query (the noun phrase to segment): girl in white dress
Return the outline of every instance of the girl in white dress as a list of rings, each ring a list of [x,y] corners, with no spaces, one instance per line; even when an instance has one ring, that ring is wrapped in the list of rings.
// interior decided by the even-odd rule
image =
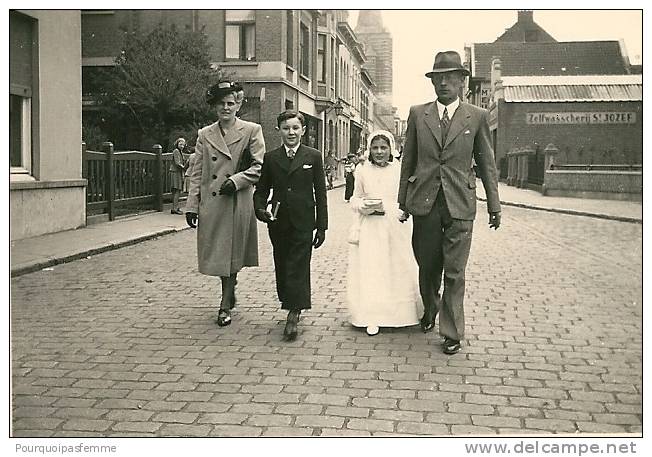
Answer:
[[[354,221],[349,234],[349,251],[347,299],[352,325],[366,328],[369,335],[376,335],[381,327],[400,327],[418,324],[423,313],[423,307],[418,288],[418,270],[411,245],[412,222],[398,208],[397,198],[401,165],[395,160],[390,162],[390,155],[395,151],[393,134],[383,130],[372,132],[368,139],[368,160],[360,164],[355,171],[355,186],[351,204],[354,215]]]

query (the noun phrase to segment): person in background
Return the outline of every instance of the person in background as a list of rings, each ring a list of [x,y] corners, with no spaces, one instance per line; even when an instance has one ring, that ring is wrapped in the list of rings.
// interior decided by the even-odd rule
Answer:
[[[223,81],[211,86],[207,92],[207,101],[218,117],[218,121],[199,130],[195,151],[196,158],[190,176],[190,186],[185,210],[187,223],[191,227],[197,227],[197,242],[198,264],[200,273],[211,276],[220,276],[222,293],[216,320],[218,327],[231,324],[231,310],[236,305],[235,289],[238,273],[244,266],[258,266],[258,250],[256,221],[253,209],[253,187],[260,177],[265,147],[261,126],[235,117],[240,106],[236,99],[239,86],[227,81]]]
[[[353,194],[354,190],[354,184],[355,180],[354,173],[359,160],[357,153],[349,153],[345,162],[344,161],[345,181],[345,189],[344,200],[348,203]]]
[[[172,153],[172,159],[169,170],[171,173],[171,185],[173,200],[171,214],[183,214],[179,208],[180,195],[184,186],[184,178],[185,162],[183,154],[185,147],[187,141],[183,138],[178,138],[174,143],[174,149]]]
[[[398,200],[401,209],[413,216],[413,249],[419,268],[419,286],[425,310],[421,325],[424,332],[434,329],[436,315],[439,314],[439,332],[443,339],[443,353],[451,355],[460,351],[465,328],[464,311],[465,271],[470,252],[474,220],[476,213],[476,175],[473,168],[474,159],[487,196],[488,223],[490,228],[498,229],[501,222],[501,208],[498,191],[497,173],[489,127],[489,114],[487,110],[460,101],[459,96],[465,85],[465,79],[470,73],[461,63],[460,55],[454,51],[437,52],[432,70],[424,75],[431,80],[437,95],[436,101],[410,107],[401,165],[401,173]],[[443,272],[443,294],[439,295]]]
[[[299,317],[302,311],[311,308],[310,263],[313,249],[319,248],[325,240],[325,233],[328,227],[327,199],[324,169],[321,152],[300,143],[306,129],[303,114],[289,109],[277,116],[277,124],[283,144],[266,154],[254,195],[255,216],[267,225],[273,249],[277,292],[282,308],[288,312],[283,338],[288,342],[297,338]]]
[[[365,327],[370,336],[376,335],[381,327],[400,327],[418,324],[423,311],[422,301],[419,294],[417,265],[411,249],[411,226],[409,220],[406,225],[400,223],[407,218],[398,208],[397,197],[400,172],[400,163],[389,160],[394,150],[394,138],[389,131],[380,130],[370,134],[368,138],[368,160],[355,168],[355,189],[350,204],[355,216],[348,240],[350,244],[347,280],[347,304],[353,326]]]
[[[332,151],[328,151],[328,152],[324,160],[324,166],[326,177],[328,189],[329,190],[333,189],[333,182],[336,171],[338,161],[335,157]]]
[[[186,162],[186,168],[184,176],[184,191],[187,193],[189,190],[190,176],[192,172],[192,169],[196,160],[195,147],[189,147],[190,154],[188,156]]]

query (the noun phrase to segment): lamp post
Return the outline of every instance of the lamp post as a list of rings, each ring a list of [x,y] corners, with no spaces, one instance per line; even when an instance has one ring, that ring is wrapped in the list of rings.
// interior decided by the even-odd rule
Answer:
[[[343,115],[342,114],[344,110],[344,106],[342,105],[340,100],[338,99],[336,103],[333,104],[324,111],[325,116],[326,115],[334,109],[337,116]]]

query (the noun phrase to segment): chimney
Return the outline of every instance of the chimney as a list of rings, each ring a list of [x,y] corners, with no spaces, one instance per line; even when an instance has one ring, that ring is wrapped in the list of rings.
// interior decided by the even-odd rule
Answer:
[[[531,10],[519,10],[518,13],[518,22],[527,23],[532,23],[533,21],[533,11]]]
[[[491,98],[495,101],[502,97],[503,95],[502,87],[501,62],[500,58],[493,56],[491,64]]]

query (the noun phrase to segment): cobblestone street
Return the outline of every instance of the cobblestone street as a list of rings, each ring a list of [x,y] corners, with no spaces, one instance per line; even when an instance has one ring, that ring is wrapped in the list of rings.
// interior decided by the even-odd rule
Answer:
[[[503,226],[495,232],[487,227],[486,205],[480,202],[467,274],[466,339],[459,355],[442,355],[436,331],[425,335],[418,328],[384,329],[374,338],[348,324],[345,297],[349,210],[339,189],[329,192],[330,227],[325,244],[313,256],[313,309],[302,314],[296,342],[281,342],[285,316],[276,300],[271,249],[266,230],[259,223],[260,267],[243,270],[238,278],[238,302],[231,327],[219,328],[213,321],[219,300],[220,280],[197,273],[194,229],[185,231],[11,279],[13,436],[336,436],[594,433],[642,433],[642,225],[503,206]]]

